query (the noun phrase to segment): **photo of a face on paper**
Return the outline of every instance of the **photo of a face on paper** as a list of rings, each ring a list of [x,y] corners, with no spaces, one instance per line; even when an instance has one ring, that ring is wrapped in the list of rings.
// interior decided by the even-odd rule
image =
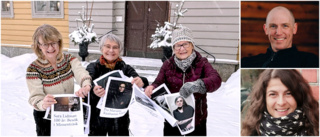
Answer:
[[[132,84],[129,82],[115,80],[111,80],[108,89],[106,89],[106,92],[108,92],[106,98],[106,102],[105,107],[110,108],[115,108],[120,109],[127,108],[131,100],[132,94]]]
[[[187,98],[183,98],[178,92],[178,94],[174,94],[168,95],[166,97],[170,111],[173,117],[177,120],[178,120],[177,125],[179,128],[182,134],[186,134],[189,133],[194,130],[194,114],[195,110],[194,107],[194,102],[191,97],[191,96]]]
[[[54,111],[80,111],[80,101],[79,97],[55,97],[55,98],[57,102],[58,103],[54,104]]]

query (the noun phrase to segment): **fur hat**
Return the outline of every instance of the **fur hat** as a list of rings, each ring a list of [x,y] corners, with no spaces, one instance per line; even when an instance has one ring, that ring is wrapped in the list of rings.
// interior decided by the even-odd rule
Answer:
[[[172,32],[172,48],[173,48],[175,44],[181,41],[188,41],[192,43],[194,46],[195,44],[195,43],[193,39],[192,30],[189,29],[189,28],[182,26],[176,29]]]

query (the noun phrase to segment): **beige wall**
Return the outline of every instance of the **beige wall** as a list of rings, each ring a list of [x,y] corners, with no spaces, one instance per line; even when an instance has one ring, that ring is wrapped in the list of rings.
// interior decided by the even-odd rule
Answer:
[[[69,19],[68,10],[68,2],[64,0],[64,18],[32,18],[32,12],[31,8],[32,6],[31,1],[13,1],[13,9],[14,17],[12,18],[1,18],[1,46],[6,46],[10,45],[14,46],[27,45],[31,45],[32,43],[32,36],[34,32],[37,27],[43,24],[48,24],[52,25],[58,29],[62,35],[63,36],[64,44],[64,48],[68,48],[69,46],[69,24],[68,17]]]

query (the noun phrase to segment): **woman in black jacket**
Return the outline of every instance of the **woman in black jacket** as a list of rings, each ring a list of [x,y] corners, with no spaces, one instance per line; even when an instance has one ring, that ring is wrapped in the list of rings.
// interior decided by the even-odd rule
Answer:
[[[100,58],[95,62],[88,65],[87,70],[92,78],[93,79],[99,78],[101,76],[111,71],[116,70],[122,70],[124,74],[129,77],[134,77],[131,83],[135,83],[139,87],[144,87],[148,86],[148,81],[145,77],[140,77],[137,73],[131,66],[126,64],[119,56],[121,51],[123,50],[123,46],[120,39],[116,35],[112,34],[106,34],[101,40],[99,44],[102,54]],[[129,115],[129,111],[123,116],[119,118],[103,118],[99,116],[100,113],[100,109],[96,108],[99,99],[105,95],[105,89],[100,86],[95,85],[91,90],[90,95],[90,105],[92,106],[91,110],[90,131],[89,136],[104,136],[108,134],[110,136],[129,136],[129,126],[130,122]]]

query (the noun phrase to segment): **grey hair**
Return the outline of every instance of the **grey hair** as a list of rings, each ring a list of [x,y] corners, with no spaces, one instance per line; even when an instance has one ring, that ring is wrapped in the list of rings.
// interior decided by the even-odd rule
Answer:
[[[120,54],[123,50],[123,45],[119,37],[111,33],[108,34],[102,37],[99,43],[100,50],[102,50],[102,48],[107,40],[109,40],[115,42],[119,45],[120,49]]]

